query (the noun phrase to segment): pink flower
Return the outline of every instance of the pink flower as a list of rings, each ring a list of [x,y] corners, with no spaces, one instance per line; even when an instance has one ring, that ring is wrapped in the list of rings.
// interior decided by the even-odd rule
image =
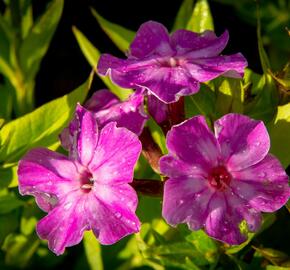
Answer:
[[[268,153],[270,146],[269,136],[263,122],[250,119],[246,116],[235,114],[228,114],[215,122],[214,126],[215,134],[209,129],[203,116],[194,117],[172,128],[167,134],[167,145],[169,154],[160,159],[160,168],[162,173],[170,178],[165,184],[163,207],[162,213],[167,222],[174,226],[180,223],[187,223],[190,230],[197,230],[204,227],[209,236],[233,245],[239,244],[246,240],[246,236],[241,233],[239,225],[244,219],[247,223],[248,229],[253,232],[259,228],[261,221],[261,212],[274,212],[283,206],[288,200],[290,193],[287,176],[278,160]]]
[[[115,121],[105,125],[102,130],[98,130],[97,124],[93,115],[78,104],[75,114],[73,140],[70,150],[70,157],[42,148],[37,148],[26,154],[20,162],[18,171],[19,181],[19,190],[22,195],[33,195],[39,207],[48,213],[37,225],[37,232],[40,238],[48,240],[49,248],[58,255],[63,253],[66,247],[78,244],[82,239],[85,230],[92,230],[102,244],[112,244],[129,234],[138,232],[140,228],[140,223],[135,213],[137,205],[137,196],[135,191],[128,183],[132,182],[134,165],[138,159],[141,149],[141,144],[135,134],[124,128],[117,128]]]
[[[98,72],[102,75],[109,75],[114,83],[126,88],[132,88],[143,87],[147,89],[149,93],[154,95],[160,100],[165,103],[171,103],[177,101],[180,96],[186,96],[198,92],[200,85],[199,83],[211,80],[221,75],[229,77],[241,77],[247,64],[246,60],[240,53],[228,56],[221,56],[219,55],[225,47],[229,38],[227,30],[219,38],[211,31],[206,31],[201,34],[196,33],[185,30],[178,30],[169,36],[167,29],[161,24],[153,21],[149,21],[141,25],[131,45],[128,55],[128,59],[120,59],[108,54],[103,54],[100,59],[98,65]]]

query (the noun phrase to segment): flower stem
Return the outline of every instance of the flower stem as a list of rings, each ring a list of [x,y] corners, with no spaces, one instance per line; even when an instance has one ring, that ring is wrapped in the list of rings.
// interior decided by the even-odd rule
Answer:
[[[139,138],[142,143],[142,153],[145,158],[156,173],[160,174],[159,164],[159,160],[162,156],[162,152],[160,148],[154,140],[149,129],[150,128],[145,127],[144,128]]]

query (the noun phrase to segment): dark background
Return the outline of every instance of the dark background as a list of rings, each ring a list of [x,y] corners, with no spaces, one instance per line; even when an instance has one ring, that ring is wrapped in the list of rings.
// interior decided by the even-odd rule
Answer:
[[[141,24],[149,20],[155,20],[164,24],[167,28],[171,28],[178,10],[183,0],[164,1],[160,0],[132,1],[123,0],[66,0],[61,20],[52,41],[49,49],[42,62],[41,67],[36,79],[36,104],[37,106],[71,91],[85,81],[91,71],[90,67],[79,48],[71,29],[73,25],[77,26],[101,52],[111,53],[122,58],[122,53],[115,47],[106,35],[100,28],[96,20],[90,12],[90,7],[96,9],[102,16],[110,21],[121,25],[129,29],[136,31]],[[220,4],[214,1],[209,1],[215,24],[215,30],[218,36],[227,28],[230,34],[230,40],[227,47],[223,53],[228,54],[242,52],[248,60],[250,68],[257,72],[261,72],[256,39],[256,28],[247,24],[239,19],[232,7]],[[46,6],[49,1],[45,1],[33,0],[34,18],[44,12]],[[101,81],[97,78],[94,79],[93,91],[103,87]]]

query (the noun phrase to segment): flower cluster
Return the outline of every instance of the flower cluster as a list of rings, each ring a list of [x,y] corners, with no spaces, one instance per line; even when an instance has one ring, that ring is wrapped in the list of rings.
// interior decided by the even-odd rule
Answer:
[[[158,22],[149,21],[140,27],[130,47],[127,59],[121,59],[105,54],[101,56],[98,65],[98,72],[103,75],[110,75],[112,81],[120,86],[135,89],[134,93],[125,101],[121,101],[108,90],[99,90],[82,106],[78,104],[73,119],[60,135],[62,145],[68,152],[68,156],[42,148],[37,148],[28,152],[18,164],[19,190],[22,195],[33,195],[39,207],[48,214],[39,221],[36,229],[40,238],[48,240],[49,248],[58,255],[63,253],[66,247],[75,245],[81,241],[85,230],[92,230],[101,244],[112,244],[129,234],[140,231],[140,222],[135,213],[138,202],[136,190],[138,185],[133,184],[134,167],[144,146],[144,126],[149,116],[145,113],[144,104],[146,99],[148,111],[158,124],[172,117],[168,111],[183,96],[191,95],[199,91],[200,83],[222,76],[241,78],[247,63],[245,59],[240,53],[228,56],[220,56],[229,39],[227,31],[218,38],[211,30],[200,34],[181,29],[169,35],[166,28]],[[272,212],[282,207],[288,200],[290,193],[287,176],[278,160],[269,154],[270,142],[264,123],[239,114],[228,114],[214,122],[214,133],[208,126],[204,116],[196,116],[171,127],[166,137],[168,153],[160,159],[159,170],[165,177],[162,216],[172,227],[185,222],[191,230],[205,229],[208,235],[229,244],[239,244],[246,240],[246,236],[241,232],[240,225],[245,220],[249,231],[257,231],[261,223],[261,212]]]

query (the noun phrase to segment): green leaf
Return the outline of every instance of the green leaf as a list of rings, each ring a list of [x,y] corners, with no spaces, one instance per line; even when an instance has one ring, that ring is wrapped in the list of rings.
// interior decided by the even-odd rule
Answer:
[[[202,84],[200,89],[199,92],[193,95],[185,97],[185,109],[186,117],[189,118],[196,115],[203,115],[212,118],[214,117],[215,99],[215,95],[213,91],[206,85]]]
[[[95,69],[97,65],[100,55],[100,53],[93,45],[85,36],[85,35],[74,26],[73,26],[72,30],[82,51],[85,57],[91,66]]]
[[[33,26],[22,43],[19,53],[20,63],[25,75],[25,80],[29,81],[33,79],[39,68],[41,60],[46,53],[53,35],[60,20],[63,8],[64,0],[53,0],[50,4],[46,11]]]
[[[11,194],[6,194],[8,195],[0,196],[0,214],[5,214],[10,212],[24,205],[24,202],[18,199],[14,196]]]
[[[214,30],[213,20],[209,6],[207,0],[198,0],[195,5],[190,19],[188,22],[186,29],[187,29],[194,32],[200,33],[205,31],[206,30]]]
[[[253,248],[265,258],[271,262],[272,264],[281,266],[284,265],[290,266],[290,257],[286,254],[283,252],[270,248],[260,248],[253,246]]]
[[[273,121],[267,125],[271,140],[271,147],[270,152],[276,156],[280,161],[285,168],[290,164],[290,142],[289,138],[290,132],[290,103],[282,106],[279,106],[276,114]]]
[[[255,119],[262,120],[266,123],[271,121],[276,113],[276,109],[278,104],[278,92],[272,79],[269,75],[264,74],[256,87],[257,87],[256,91],[257,93],[254,98],[245,104],[244,111],[247,115]]]
[[[263,46],[263,43],[261,33],[261,24],[260,11],[258,1],[257,3],[257,34],[258,44],[258,48],[261,64],[264,74],[267,74],[268,70],[269,68],[270,70],[270,65],[268,57]]]
[[[162,130],[158,124],[152,119],[149,119],[146,124],[147,124],[151,132],[153,138],[156,143],[157,143],[161,150],[163,154],[166,154],[167,152],[166,144],[166,140]]]
[[[136,33],[123,27],[117,24],[111,22],[105,19],[96,12],[96,10],[92,9],[91,10],[91,11],[94,16],[97,20],[103,30],[121,51],[125,52],[128,50],[129,46],[133,39]]]
[[[198,230],[200,231],[195,231],[186,236],[186,240],[194,245],[196,249],[200,252],[207,261],[212,264],[216,262],[218,258],[218,247],[215,241],[206,234],[203,230]]]
[[[22,0],[20,1],[21,23],[21,28],[22,38],[25,39],[25,38],[28,34],[30,30],[33,25],[33,17],[31,0]]]
[[[75,27],[73,27],[73,32],[76,38],[80,48],[84,55],[87,60],[93,69],[96,69],[97,64],[100,57],[100,53],[97,48],[95,48],[93,44],[86,38],[84,34]],[[109,77],[105,76],[102,76],[97,73],[99,77],[110,90],[122,100],[124,100],[128,98],[128,97],[132,92],[132,90],[119,87],[113,83],[112,82]]]
[[[180,29],[185,29],[191,16],[193,8],[193,0],[184,0],[181,5],[176,17],[175,20],[173,27],[172,32],[177,30]]]
[[[104,269],[102,260],[101,251],[101,247],[95,236],[92,231],[87,231],[84,233],[84,237],[83,241],[85,250],[86,257],[91,270],[102,270]]]
[[[216,92],[216,115],[218,118],[226,114],[231,112],[238,113],[243,113],[243,105],[244,97],[241,85],[241,80],[239,79],[227,78],[223,78],[223,79]]]
[[[13,211],[4,215],[0,215],[0,245],[1,247],[6,237],[10,234],[14,232],[15,232],[19,225],[18,216],[19,218],[19,211],[15,210],[17,211]]]
[[[19,235],[10,234],[5,240],[5,242],[2,248],[6,252],[5,257],[5,261],[7,265],[11,266],[22,267],[22,268],[26,266],[38,247],[40,242],[39,238],[34,234],[29,236]]]
[[[60,98],[54,100],[42,106],[34,111],[8,123],[0,130],[0,161],[8,163],[17,162],[20,157],[29,149],[33,147],[44,146],[50,146],[58,141],[58,136],[62,130],[68,123],[74,112],[77,102],[83,102],[87,95],[91,82],[91,76],[85,83],[72,92]]]
[[[13,99],[12,92],[9,84],[7,83],[3,85],[0,85],[0,118],[3,118],[9,120],[11,116]]]

